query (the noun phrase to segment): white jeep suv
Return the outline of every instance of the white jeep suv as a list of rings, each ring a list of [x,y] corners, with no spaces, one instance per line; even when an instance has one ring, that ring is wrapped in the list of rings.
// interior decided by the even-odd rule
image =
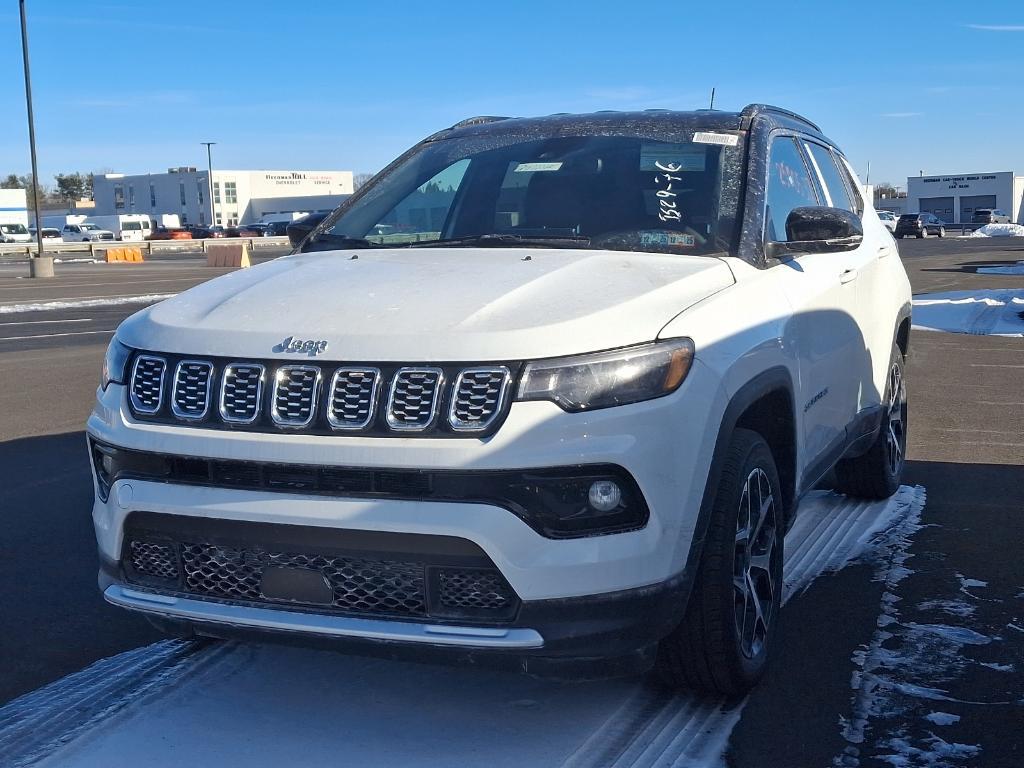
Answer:
[[[903,370],[910,329],[910,289],[893,240],[864,199],[849,163],[812,122],[784,110],[754,104],[741,111],[603,113],[524,119],[474,118],[435,134],[405,153],[303,239],[291,255],[213,280],[129,317],[111,342],[87,435],[97,491],[93,513],[101,560],[100,583],[107,601],[145,614],[167,631],[223,637],[257,633],[369,650],[448,648],[464,654],[504,653],[528,665],[585,657],[654,661],[667,682],[730,692],[746,689],[762,675],[780,608],[783,539],[803,496],[833,468],[842,492],[879,499],[896,491],[903,465],[907,415]]]

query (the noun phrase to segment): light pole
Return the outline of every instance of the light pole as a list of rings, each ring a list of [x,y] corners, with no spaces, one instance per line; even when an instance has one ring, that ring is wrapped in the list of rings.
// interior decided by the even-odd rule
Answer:
[[[212,152],[211,147],[218,142],[199,142],[206,146],[208,155],[208,173],[209,193],[211,216],[211,220],[208,226],[214,226],[217,224],[216,219],[216,213],[213,183],[212,158]]]
[[[39,194],[40,186],[38,177],[32,101],[25,0],[19,0],[26,98],[33,185],[32,193],[38,251],[36,256],[30,259],[30,277],[52,277],[54,273],[52,257],[45,257],[43,248],[42,227],[39,205]]]

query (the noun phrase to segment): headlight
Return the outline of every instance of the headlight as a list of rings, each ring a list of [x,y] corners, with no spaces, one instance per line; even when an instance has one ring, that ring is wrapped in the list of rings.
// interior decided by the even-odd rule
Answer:
[[[690,369],[694,354],[694,345],[691,339],[678,339],[617,350],[528,363],[523,373],[517,400],[551,400],[568,412],[585,411],[643,401],[670,394],[680,386]]]
[[[101,378],[101,389],[105,390],[110,383],[124,384],[126,380],[126,366],[133,350],[119,342],[115,337],[111,341],[105,354]]]

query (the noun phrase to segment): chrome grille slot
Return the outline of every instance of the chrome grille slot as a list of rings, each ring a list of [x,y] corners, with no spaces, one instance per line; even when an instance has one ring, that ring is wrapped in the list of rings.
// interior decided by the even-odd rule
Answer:
[[[486,429],[501,412],[510,380],[510,373],[508,369],[503,367],[466,369],[460,373],[456,381],[449,411],[449,423],[455,431],[481,431]]]
[[[435,421],[442,390],[443,372],[438,368],[401,368],[396,373],[392,381],[386,416],[387,423],[393,430],[404,431],[422,431],[432,426]]]
[[[258,416],[261,402],[265,369],[263,365],[252,363],[232,363],[224,368],[219,408],[221,418],[227,423],[246,424],[254,422]]]
[[[332,379],[327,411],[327,419],[332,428],[347,430],[363,429],[373,421],[380,381],[380,371],[375,368],[340,368],[335,373]]]
[[[160,410],[162,403],[163,385],[167,364],[163,358],[147,355],[139,355],[136,359],[133,368],[130,394],[131,404],[137,412],[145,414],[155,414]]]
[[[319,368],[311,366],[282,366],[277,370],[271,407],[271,416],[275,424],[283,427],[300,428],[309,425],[313,419],[320,387],[321,374]]]
[[[202,419],[208,413],[213,367],[211,363],[203,361],[184,360],[176,364],[171,409],[175,416],[184,419]]]

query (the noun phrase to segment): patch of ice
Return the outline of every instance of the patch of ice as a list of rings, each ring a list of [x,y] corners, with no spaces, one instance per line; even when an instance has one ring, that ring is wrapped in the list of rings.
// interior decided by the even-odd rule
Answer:
[[[986,267],[979,267],[975,270],[977,274],[1006,275],[1024,275],[1024,260],[1012,265],[1006,265]]]
[[[938,725],[948,725],[956,723],[961,719],[960,715],[942,712],[931,712],[923,717],[924,719]]]
[[[992,638],[967,628],[936,624],[918,624],[909,622],[904,625],[908,629],[926,632],[938,635],[954,643],[962,645],[985,645],[992,642]]]
[[[1013,623],[1008,623],[1007,626],[1015,631],[1024,633],[1024,627],[1019,626]]]
[[[907,766],[948,766],[951,760],[964,760],[976,757],[981,751],[980,746],[945,741],[929,731],[929,737],[924,740],[923,748],[914,746],[909,738],[899,735],[885,741],[882,746],[894,752],[877,755],[878,759],[900,768]]]
[[[1015,670],[1015,666],[1011,664],[1001,664],[994,662],[978,662],[980,666],[986,667],[993,670],[1003,672],[1012,672]]]
[[[971,616],[975,611],[975,606],[961,600],[944,600],[935,599],[923,601],[916,606],[918,610],[925,611],[937,610],[957,617],[964,618]]]
[[[999,224],[990,224],[982,226],[966,237],[1024,237],[1024,226],[1017,224],[1009,224],[1001,223]]]
[[[971,291],[960,291],[919,295],[913,298],[913,327],[917,329],[979,335],[1024,336],[1024,289],[982,289]]]
[[[0,305],[0,315],[18,313],[44,311],[51,311],[77,308],[139,304],[149,304],[162,301],[178,294],[172,293],[164,294],[150,294],[130,296],[117,296],[100,298],[18,304]]]

